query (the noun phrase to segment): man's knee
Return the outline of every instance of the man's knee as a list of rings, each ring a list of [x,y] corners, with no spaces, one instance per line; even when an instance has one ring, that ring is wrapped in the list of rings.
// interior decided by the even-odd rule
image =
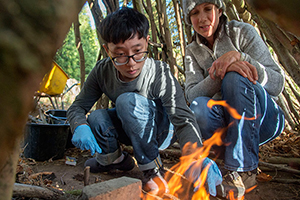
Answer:
[[[190,106],[190,108],[193,112],[197,119],[202,117],[202,116],[206,114],[203,112],[207,106],[207,103],[210,98],[206,97],[199,97],[195,98],[192,102]]]
[[[87,120],[91,128],[99,126],[101,120],[106,119],[107,115],[108,115],[106,110],[104,109],[98,109],[94,111],[89,115]]]

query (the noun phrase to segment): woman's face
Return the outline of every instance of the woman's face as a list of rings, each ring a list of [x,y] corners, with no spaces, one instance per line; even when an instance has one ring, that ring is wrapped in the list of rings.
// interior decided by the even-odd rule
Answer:
[[[218,7],[214,4],[208,3],[198,4],[193,10],[192,9],[189,15],[190,19],[195,31],[202,36],[207,39],[208,42],[212,45],[214,42],[214,34],[218,26],[219,22],[219,18],[222,14],[222,10],[217,8]]]

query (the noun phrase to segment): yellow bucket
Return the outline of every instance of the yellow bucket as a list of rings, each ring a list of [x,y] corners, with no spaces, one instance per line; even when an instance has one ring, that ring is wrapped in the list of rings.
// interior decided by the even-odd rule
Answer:
[[[40,84],[40,90],[37,92],[42,92],[47,94],[50,95],[58,95],[62,93],[65,87],[66,83],[69,78],[68,76],[58,64],[53,61],[53,66],[50,72],[47,73]]]

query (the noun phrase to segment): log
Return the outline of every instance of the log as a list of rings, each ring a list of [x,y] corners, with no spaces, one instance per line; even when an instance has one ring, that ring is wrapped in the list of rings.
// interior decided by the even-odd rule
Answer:
[[[60,194],[59,192],[52,191],[46,188],[41,187],[37,186],[24,184],[16,183],[15,182],[13,189],[13,197],[21,197],[32,198],[51,199],[57,199]]]
[[[259,161],[259,166],[264,166],[275,170],[275,169],[277,170],[284,171],[286,172],[295,174],[300,175],[300,170],[298,170],[287,167],[279,165],[277,165],[265,162]]]
[[[267,160],[268,163],[277,164],[287,164],[289,165],[291,163],[298,163],[300,166],[300,158],[284,157],[272,157],[268,159]]]
[[[275,182],[287,184],[298,184],[299,186],[300,182],[300,179],[284,179],[280,178],[282,179],[272,179],[271,182]]]

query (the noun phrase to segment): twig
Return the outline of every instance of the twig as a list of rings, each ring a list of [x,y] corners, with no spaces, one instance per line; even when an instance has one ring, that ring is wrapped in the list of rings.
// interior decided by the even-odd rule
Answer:
[[[63,179],[63,177],[64,177],[66,173],[64,173],[61,178],[61,181],[62,185],[66,185],[66,183]]]

